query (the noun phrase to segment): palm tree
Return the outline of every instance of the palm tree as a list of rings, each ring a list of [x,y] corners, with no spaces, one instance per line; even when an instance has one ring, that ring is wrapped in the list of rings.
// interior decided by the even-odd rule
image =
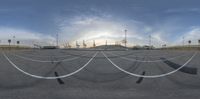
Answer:
[[[20,41],[17,41],[17,44],[20,44]]]
[[[10,47],[11,39],[8,40],[9,45]]]
[[[21,41],[17,41],[17,46],[19,46],[20,42]]]
[[[198,42],[200,46],[200,38],[198,41]]]
[[[189,45],[191,44],[191,40],[188,41]]]
[[[191,40],[188,41],[189,47],[190,49],[191,45],[190,47],[191,44]]]

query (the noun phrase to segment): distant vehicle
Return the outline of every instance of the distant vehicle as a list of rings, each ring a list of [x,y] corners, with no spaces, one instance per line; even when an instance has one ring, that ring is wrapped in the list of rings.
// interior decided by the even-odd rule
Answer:
[[[144,44],[143,49],[150,50],[154,49],[154,46],[151,46],[145,45]]]
[[[41,48],[46,49],[58,49],[58,47],[56,46],[44,46]]]

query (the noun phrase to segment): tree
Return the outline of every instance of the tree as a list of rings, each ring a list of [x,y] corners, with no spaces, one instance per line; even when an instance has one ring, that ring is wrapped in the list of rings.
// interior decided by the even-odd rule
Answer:
[[[8,40],[9,45],[10,47],[11,39]]]
[[[191,40],[188,41],[189,45],[191,44]]]
[[[200,46],[200,38],[198,41],[198,42]]]
[[[20,43],[20,41],[17,41],[18,46]]]
[[[17,41],[17,46],[19,46],[20,42],[21,41]]]

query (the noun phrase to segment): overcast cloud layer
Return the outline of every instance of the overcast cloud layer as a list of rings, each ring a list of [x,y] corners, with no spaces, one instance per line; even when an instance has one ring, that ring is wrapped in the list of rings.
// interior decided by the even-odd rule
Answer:
[[[59,33],[59,38],[60,46],[67,42],[73,44],[77,41],[82,42],[82,40],[86,40],[86,43],[91,44],[94,39],[99,45],[104,44],[105,40],[112,44],[116,42],[121,41],[124,37],[124,29],[128,30],[128,46],[137,45],[143,45],[148,44],[148,39],[150,34],[152,37],[152,43],[156,46],[160,46],[163,44],[173,45],[178,44],[182,44],[182,38],[184,37],[186,41],[191,39],[193,44],[197,44],[197,40],[200,39],[200,0],[0,0],[0,36],[1,42],[6,43],[7,39],[11,38],[16,35],[16,39],[25,41],[30,40],[29,42],[35,43],[36,42],[42,44],[55,44],[56,33]]]

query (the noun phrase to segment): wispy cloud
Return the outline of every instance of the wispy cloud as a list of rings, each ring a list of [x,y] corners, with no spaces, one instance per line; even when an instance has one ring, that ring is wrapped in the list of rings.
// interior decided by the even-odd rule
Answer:
[[[33,46],[34,43],[37,43],[39,45],[48,45],[55,44],[55,38],[49,35],[41,34],[43,33],[38,33],[22,29],[19,29],[7,27],[0,27],[0,34],[1,44],[7,44],[7,40],[10,39],[12,40],[13,44],[18,40],[22,43],[20,44],[26,45]]]
[[[56,33],[59,33],[59,41],[61,45],[65,44],[67,42],[71,42],[71,44],[75,45],[75,41],[81,42],[85,39],[90,45],[93,40],[98,40],[95,42],[102,42],[98,44],[104,44],[106,39],[110,42],[122,41],[124,38],[124,29],[128,29],[128,42],[129,46],[138,45],[145,45],[149,44],[149,35],[153,36],[152,37],[152,44],[156,46],[160,46],[163,44],[173,45],[174,44],[180,44],[182,36],[185,36],[185,39],[198,39],[198,29],[200,25],[199,21],[199,17],[200,9],[198,0],[186,1],[188,0],[164,1],[157,0],[154,2],[146,0],[145,2],[137,0],[88,0],[84,1],[64,0],[56,1],[52,0],[50,1],[46,0],[38,1],[20,1],[16,0],[11,3],[8,1],[2,1],[0,4],[0,39],[5,39],[5,44],[10,37],[12,39],[13,35],[16,35],[16,39],[25,39],[30,40],[34,39],[36,43],[39,42],[42,44],[55,44],[56,38]],[[196,26],[198,27],[191,27]]]
[[[197,27],[193,28],[195,27],[191,28],[191,30],[185,33],[180,37],[179,38],[177,41],[177,43],[182,44],[183,40],[183,36],[184,37],[185,43],[186,45],[188,41],[191,40],[192,42],[192,44],[198,44],[198,40],[200,40],[200,34],[199,36],[200,32],[200,27],[195,26]]]
[[[99,40],[99,44],[104,44],[106,40],[108,40],[113,43],[116,42],[121,42],[124,38],[124,30],[127,29],[128,31],[127,35],[129,42],[130,45],[143,44],[147,43],[144,40],[144,30],[140,30],[139,27],[137,27],[138,24],[142,24],[138,21],[134,21],[132,20],[130,21],[116,20],[113,18],[104,18],[96,16],[78,16],[80,17],[75,17],[71,19],[67,19],[61,23],[60,28],[61,31],[60,36],[62,41],[64,40],[72,43],[73,45],[75,41],[79,41],[86,40],[91,43],[92,43],[93,40]],[[128,25],[125,28],[124,24]]]
[[[174,9],[170,9],[166,10],[166,13],[186,13],[191,12],[196,13],[200,13],[200,9],[198,8],[178,8]]]

